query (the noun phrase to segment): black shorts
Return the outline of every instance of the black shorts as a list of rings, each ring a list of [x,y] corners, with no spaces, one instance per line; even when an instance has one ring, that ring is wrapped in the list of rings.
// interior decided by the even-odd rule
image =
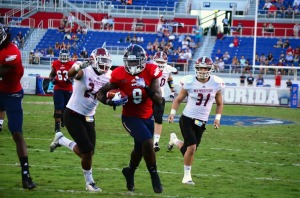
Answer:
[[[206,129],[205,127],[206,123],[205,121],[198,120],[187,117],[184,115],[182,115],[179,120],[179,123],[181,131],[184,141],[184,146],[188,147],[189,146],[196,144],[197,148],[201,141],[202,135]],[[199,123],[202,123],[202,126],[199,126],[195,124],[195,121]]]
[[[88,119],[86,116],[79,114],[74,111],[69,109],[68,107],[64,112],[64,122],[67,129],[69,133],[73,139],[77,144],[79,148],[81,153],[85,153],[94,152],[94,151],[96,140],[95,125],[94,116],[90,116]]]

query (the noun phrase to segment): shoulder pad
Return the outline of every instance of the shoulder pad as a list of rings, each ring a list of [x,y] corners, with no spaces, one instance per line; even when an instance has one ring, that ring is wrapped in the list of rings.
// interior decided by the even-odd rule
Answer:
[[[188,76],[184,76],[181,80],[180,83],[181,87],[185,89],[189,89],[190,85],[194,82],[195,78],[195,75],[186,75]]]

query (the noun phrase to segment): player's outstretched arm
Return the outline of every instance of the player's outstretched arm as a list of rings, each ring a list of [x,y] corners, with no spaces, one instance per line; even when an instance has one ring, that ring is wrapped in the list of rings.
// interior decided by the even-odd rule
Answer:
[[[216,105],[217,105],[216,108],[216,114],[214,122],[214,128],[217,129],[220,127],[220,121],[223,109],[223,105],[222,92],[220,91],[218,91],[215,97]]]
[[[182,88],[179,93],[178,95],[175,99],[172,104],[172,106],[170,114],[168,118],[168,122],[171,122],[169,123],[173,122],[174,118],[179,107],[181,102],[184,100],[187,95],[187,91],[186,90]]]

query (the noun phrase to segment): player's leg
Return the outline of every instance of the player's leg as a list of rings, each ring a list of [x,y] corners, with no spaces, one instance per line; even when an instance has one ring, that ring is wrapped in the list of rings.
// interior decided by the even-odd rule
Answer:
[[[92,159],[94,152],[96,137],[94,117],[90,117],[87,122],[86,117],[75,112],[67,108],[65,110],[64,117],[65,125],[69,133],[73,139],[76,143],[73,148],[73,150],[77,155],[81,157],[81,165],[85,179],[86,183],[86,190],[94,192],[100,192],[101,190],[96,184],[93,178],[92,171]],[[63,143],[60,141],[59,139],[59,143]]]
[[[61,132],[61,121],[63,116],[64,102],[64,94],[62,90],[54,90],[53,100],[54,102],[54,118],[55,122],[54,131],[57,132]]]
[[[66,106],[68,103],[71,97],[72,93],[71,91],[64,91],[64,108],[62,111],[62,114],[64,114],[64,110],[65,110]],[[61,122],[61,127],[64,127],[65,126],[64,122],[64,118],[62,115]]]
[[[193,163],[196,150],[201,140],[202,134],[205,129],[205,125],[204,125],[200,127],[196,125],[195,120],[187,117],[183,115],[180,119],[180,126],[182,134],[184,139],[184,143],[180,149],[181,152],[184,157],[184,176],[182,180],[182,183],[187,184],[195,184],[192,180],[191,173],[192,165]]]
[[[27,148],[27,146],[22,134],[23,115],[22,104],[22,100],[24,92],[23,91],[23,90],[13,95],[8,95],[4,98],[0,95],[1,100],[5,102],[5,107],[8,123],[8,127],[12,135],[14,141],[16,145],[16,151],[19,158],[21,169],[22,180],[23,188],[26,189],[32,189],[36,187],[36,185],[32,180],[31,176],[30,178],[29,166]]]
[[[5,116],[5,112],[4,108],[0,108],[0,133],[3,129],[4,120]]]
[[[154,126],[154,130],[153,147],[155,152],[158,152],[160,150],[159,143],[160,137],[162,132],[162,128],[163,116],[165,105],[165,100],[164,97],[161,105],[159,105],[153,104],[153,111],[155,123]]]

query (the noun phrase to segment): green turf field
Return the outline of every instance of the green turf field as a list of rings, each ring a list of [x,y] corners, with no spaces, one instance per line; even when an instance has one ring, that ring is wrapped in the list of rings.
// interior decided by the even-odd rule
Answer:
[[[111,107],[100,104],[97,111],[96,120],[97,142],[93,165],[93,177],[103,191],[97,194],[85,192],[85,183],[80,164],[80,159],[67,148],[61,147],[51,154],[48,148],[54,135],[53,118],[53,108],[52,97],[25,96],[23,103],[24,113],[24,135],[28,145],[30,169],[32,177],[38,186],[34,191],[22,190],[19,163],[15,150],[15,145],[7,128],[7,120],[5,120],[4,130],[0,134],[0,197],[57,197],[61,198],[66,197],[166,197],[263,197],[300,197],[300,109],[224,105],[223,115],[248,116],[256,116],[278,118],[293,122],[293,124],[263,125],[257,126],[221,126],[219,130],[214,130],[212,125],[208,125],[200,146],[196,154],[192,170],[192,175],[195,185],[183,185],[181,181],[183,174],[183,159],[179,151],[175,149],[168,153],[166,147],[169,140],[169,134],[174,131],[181,140],[181,135],[177,123],[170,124],[165,122],[162,136],[160,141],[161,149],[157,154],[157,164],[164,190],[162,194],[155,194],[152,189],[150,177],[143,161],[136,172],[135,181],[135,193],[128,193],[121,169],[129,163],[129,155],[133,146],[132,138],[128,136],[121,124],[120,117],[120,107],[114,112]],[[169,113],[171,103],[167,103],[165,114]],[[63,132],[66,136],[70,137],[64,127]],[[185,106],[181,104],[181,109]]]

